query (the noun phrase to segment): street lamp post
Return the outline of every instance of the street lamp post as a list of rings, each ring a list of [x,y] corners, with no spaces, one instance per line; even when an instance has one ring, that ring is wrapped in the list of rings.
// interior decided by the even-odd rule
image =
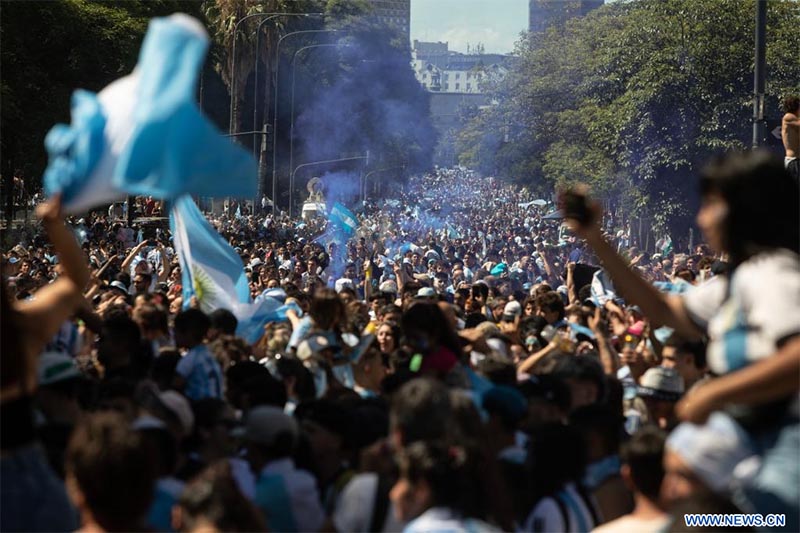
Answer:
[[[364,176],[361,187],[361,196],[362,202],[366,201],[367,191],[367,181],[370,176],[376,173],[401,168],[405,169],[407,165],[403,164],[385,168],[373,170],[369,172]]]
[[[271,16],[260,22],[256,31],[256,39],[254,77],[254,102],[253,125],[253,129],[256,130],[258,108],[259,110],[258,102],[259,82],[258,84],[259,72],[259,64],[260,42],[261,31],[264,25],[271,20],[283,16],[301,16],[305,17],[318,16],[323,16],[326,14],[322,12],[316,12],[312,13],[284,13],[280,15]],[[254,157],[256,149],[254,143]]]
[[[294,183],[295,176],[297,171],[305,167],[349,161],[360,160],[364,160],[368,162],[369,158],[369,154],[368,152],[364,155],[337,159],[327,160],[305,163],[297,166],[291,173],[290,177],[289,200],[289,210],[288,208],[289,218],[292,214],[292,207]]]
[[[348,44],[332,43],[325,43],[305,46],[299,49],[294,53],[291,64],[292,68],[292,82],[291,97],[290,120],[290,136],[289,167],[290,169],[294,168],[293,164],[294,114],[295,89],[296,75],[296,66],[295,61],[300,53],[306,50],[315,48],[328,47],[352,46]]]
[[[275,216],[277,209],[277,159],[276,155],[277,145],[277,108],[279,88],[280,46],[285,39],[294,35],[307,34],[330,33],[335,33],[340,30],[331,29],[329,30],[304,30],[292,32],[282,36],[278,41],[276,47],[274,105],[273,114],[273,126],[272,130],[273,144],[273,148],[272,155],[273,159],[272,182],[273,212]]]

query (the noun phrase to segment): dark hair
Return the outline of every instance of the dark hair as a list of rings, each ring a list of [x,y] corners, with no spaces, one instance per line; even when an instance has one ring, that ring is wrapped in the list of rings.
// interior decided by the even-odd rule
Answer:
[[[487,487],[482,483],[484,459],[479,449],[475,447],[451,444],[444,441],[427,442],[421,441],[409,445],[399,456],[400,475],[414,485],[424,481],[430,489],[432,507],[446,507],[465,517],[487,518],[490,498],[485,494]]]
[[[693,357],[694,366],[698,369],[704,369],[706,366],[706,344],[702,341],[690,341],[681,336],[677,333],[673,333],[664,341],[664,346],[674,347],[677,352],[687,354],[691,354]]]
[[[357,423],[353,420],[351,409],[342,401],[337,401],[326,398],[321,398],[298,404],[293,416],[299,421],[309,420],[319,425],[329,432],[340,437],[341,448],[349,448],[352,444],[352,432]]]
[[[143,331],[158,331],[167,334],[169,333],[168,316],[164,309],[151,303],[148,303],[141,306],[134,311],[134,319],[140,326]]]
[[[189,333],[201,339],[206,335],[211,324],[209,317],[205,313],[198,309],[188,309],[177,314],[174,321],[174,326],[176,330]]]
[[[448,322],[443,312],[436,303],[420,302],[414,302],[403,315],[401,319],[401,329],[408,338],[415,339],[422,334],[426,335],[435,344],[428,347],[429,352],[437,347],[447,348],[458,358],[461,353],[461,346],[457,335]]]
[[[620,446],[623,429],[624,418],[609,405],[600,403],[579,407],[569,415],[569,423],[586,436],[590,433],[597,434],[602,442],[604,456],[618,453]]]
[[[319,329],[326,330],[333,330],[337,324],[340,325],[346,321],[346,310],[344,304],[333,289],[329,288],[321,288],[316,291],[310,305],[309,313],[315,324]]]
[[[177,502],[182,511],[181,531],[190,531],[203,522],[207,521],[214,525],[217,530],[235,532],[264,531],[266,527],[263,518],[257,509],[240,491],[233,477],[229,463],[223,460],[211,465],[187,484]]]
[[[650,500],[657,501],[659,496],[660,489],[664,475],[663,462],[663,454],[665,442],[665,436],[663,432],[654,426],[646,426],[632,436],[630,440],[623,446],[621,454],[622,462],[629,465],[633,482],[637,490]]]
[[[294,378],[294,392],[300,401],[309,400],[316,397],[316,387],[313,376],[309,370],[305,367],[301,361],[295,358],[283,356],[276,360],[276,368],[281,377],[284,381],[290,377]]]
[[[784,112],[789,113],[797,113],[800,109],[800,96],[794,94],[790,94],[785,96],[782,103]]]
[[[546,423],[537,427],[536,431],[531,434],[526,464],[530,485],[529,489],[533,498],[533,505],[544,497],[553,496],[568,483],[573,482],[579,485],[583,476],[587,462],[586,448],[583,440],[575,428],[558,423]]]
[[[800,187],[797,181],[792,179],[778,158],[765,151],[751,151],[730,153],[713,159],[700,174],[700,189],[704,196],[714,192],[720,194],[729,207],[723,230],[723,246],[730,255],[733,268],[760,252],[784,248],[800,254]]]
[[[536,304],[538,308],[553,312],[558,312],[558,320],[562,320],[565,315],[565,309],[563,299],[557,292],[549,291],[536,297]]]
[[[478,363],[477,371],[496,385],[507,385],[513,387],[517,384],[516,366],[508,359],[498,356],[491,355],[486,357]]]
[[[150,456],[148,447],[144,446],[142,436],[132,429],[125,418],[114,412],[103,412],[86,416],[77,426],[69,442],[66,459],[66,473],[74,478],[92,515],[99,525],[108,531],[125,531],[142,530],[143,521],[152,500],[156,476],[154,458]],[[119,491],[108,490],[122,482],[125,488],[124,497],[120,497]]]
[[[220,308],[214,311],[208,315],[210,321],[211,327],[220,331],[221,333],[229,335],[234,335],[238,325],[238,321],[233,313],[229,310]]]
[[[452,423],[452,409],[449,392],[446,386],[439,382],[430,378],[417,378],[403,385],[394,396],[391,407],[390,418],[392,428],[401,431],[403,442],[407,444],[417,441],[441,438],[447,435]]]
[[[599,399],[603,398],[605,394],[605,382],[603,370],[601,365],[597,358],[589,355],[564,356],[558,359],[552,372],[554,376],[563,380],[572,379],[580,381],[591,381],[597,386]]]

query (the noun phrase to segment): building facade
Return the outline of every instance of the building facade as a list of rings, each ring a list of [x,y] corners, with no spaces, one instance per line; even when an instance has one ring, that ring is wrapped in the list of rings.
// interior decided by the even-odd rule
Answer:
[[[401,32],[407,43],[410,43],[410,10],[411,0],[369,0],[369,3],[372,7],[372,15],[376,21],[380,22],[397,29]]]
[[[542,32],[551,26],[556,25],[562,25],[569,19],[577,16],[581,16],[585,15],[591,11],[604,5],[604,0],[529,0],[529,31],[534,32]]]
[[[421,85],[430,92],[460,94],[482,94],[481,84],[491,77],[502,77],[507,73],[506,63],[508,57],[500,54],[487,54],[483,53],[465,54],[448,50],[448,43],[428,43],[415,40],[412,49],[412,63],[417,78]]]

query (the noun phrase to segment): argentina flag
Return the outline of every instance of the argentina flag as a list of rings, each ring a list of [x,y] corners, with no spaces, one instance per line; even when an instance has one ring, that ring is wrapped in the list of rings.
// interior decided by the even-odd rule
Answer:
[[[284,304],[279,300],[270,296],[261,297],[255,302],[251,301],[249,285],[242,260],[226,240],[215,231],[190,197],[184,195],[174,202],[170,215],[170,222],[175,248],[182,270],[183,302],[184,308],[190,307],[193,297],[203,312],[208,313],[221,308],[230,310],[238,320],[237,334],[252,344],[260,340],[267,322],[285,320],[287,311],[292,308],[300,315],[300,308],[294,303]]]
[[[354,234],[359,225],[357,218],[353,213],[340,203],[336,202],[332,208],[329,217],[329,224],[343,235],[348,238]]]
[[[151,21],[141,49],[138,64],[131,74],[113,82],[98,94],[77,90],[71,98],[71,125],[60,124],[53,127],[44,140],[49,159],[43,178],[46,195],[61,194],[65,213],[72,214],[84,212],[94,207],[123,199],[127,194],[150,195],[162,199],[171,199],[187,193],[209,197],[229,196],[250,197],[256,193],[257,164],[249,153],[225,138],[197,107],[195,97],[199,76],[209,44],[209,38],[202,24],[189,16],[177,14]]]

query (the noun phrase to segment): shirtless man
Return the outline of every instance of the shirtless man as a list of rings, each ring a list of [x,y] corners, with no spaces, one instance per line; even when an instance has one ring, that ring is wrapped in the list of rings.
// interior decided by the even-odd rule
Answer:
[[[785,165],[788,171],[796,180],[800,180],[800,97],[796,95],[789,95],[784,99],[783,104],[785,113],[782,119],[781,135],[785,149]]]

